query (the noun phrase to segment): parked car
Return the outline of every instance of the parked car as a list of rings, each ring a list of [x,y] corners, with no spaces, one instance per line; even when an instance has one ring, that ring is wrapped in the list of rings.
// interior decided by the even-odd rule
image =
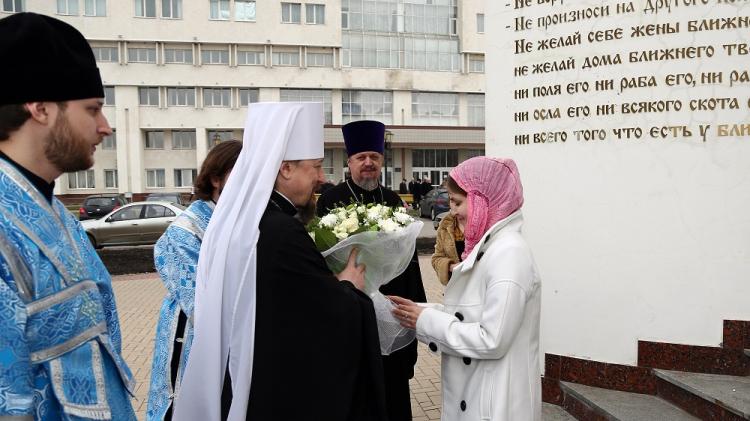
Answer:
[[[181,193],[151,193],[146,197],[145,201],[161,201],[174,203],[180,205],[186,205],[182,199]]]
[[[118,194],[97,194],[85,198],[79,210],[79,220],[96,219],[100,218],[121,207],[127,204],[128,202],[124,195]]]
[[[89,239],[95,248],[101,248],[107,246],[140,245],[154,244],[164,232],[169,225],[185,208],[180,205],[168,202],[147,201],[149,202],[135,202],[122,207],[97,220],[88,220],[81,223],[86,232]]]
[[[426,194],[420,201],[420,215],[423,217],[430,217],[433,221],[437,217],[435,216],[443,212],[449,211],[449,197],[447,189],[441,187],[433,189]]]
[[[438,214],[433,221],[433,225],[435,230],[437,230],[439,226],[442,221],[450,212],[443,212],[439,214]]]

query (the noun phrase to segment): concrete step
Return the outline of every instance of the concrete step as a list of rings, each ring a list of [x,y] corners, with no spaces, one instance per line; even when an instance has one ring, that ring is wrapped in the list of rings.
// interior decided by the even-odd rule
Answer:
[[[542,402],[542,421],[576,421],[576,419],[571,415],[559,406]]]
[[[712,403],[742,418],[750,419],[750,377],[720,375],[683,372],[655,369],[654,374],[658,377],[707,401]]]
[[[594,409],[608,420],[617,421],[675,421],[698,420],[698,419],[679,408],[655,396],[618,391],[565,382],[560,382],[561,388],[567,393]]]

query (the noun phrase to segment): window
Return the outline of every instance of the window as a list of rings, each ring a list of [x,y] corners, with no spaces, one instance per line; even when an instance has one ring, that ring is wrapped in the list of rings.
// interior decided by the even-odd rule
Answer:
[[[299,52],[273,52],[273,66],[299,66]]]
[[[164,149],[164,131],[145,131],[145,149]]]
[[[264,65],[265,63],[264,56],[265,58],[264,52],[254,51],[237,51],[237,57],[238,65]]]
[[[132,220],[139,219],[144,205],[135,205],[133,206],[129,206],[113,214],[109,219],[114,222],[121,221],[127,221]]]
[[[140,17],[152,17],[152,18],[156,17],[156,0],[134,0],[135,4],[135,16]]]
[[[305,4],[306,16],[306,24],[325,24],[325,5],[321,4]]]
[[[189,187],[193,185],[193,181],[197,176],[197,169],[174,169],[174,187]]]
[[[156,63],[156,48],[128,48],[128,61],[135,63]]]
[[[392,92],[388,91],[342,91],[342,116],[344,125],[352,121],[367,119],[376,120],[386,124],[392,124]]]
[[[431,167],[429,168],[439,167],[448,168],[458,166],[458,149],[412,149],[412,167]]]
[[[332,96],[331,91],[327,90],[295,89],[281,89],[280,94],[280,98],[281,102],[320,102],[324,103],[325,121],[326,124],[332,124]]]
[[[204,107],[231,107],[231,88],[204,88],[203,93]]]
[[[113,131],[112,135],[105,136],[101,144],[102,150],[116,150],[116,133],[113,129]]]
[[[256,17],[256,4],[255,0],[235,0],[235,21],[255,21]]]
[[[301,23],[301,3],[289,3],[281,2],[282,12],[282,23],[294,23],[298,24]]]
[[[195,88],[171,88],[167,88],[168,106],[195,106]]]
[[[231,140],[232,138],[232,131],[208,131],[207,133],[208,147],[209,149],[214,146],[224,141]]]
[[[117,188],[118,186],[118,181],[117,170],[115,169],[104,169],[105,188]]]
[[[162,0],[162,18],[178,19],[182,19],[182,0]]]
[[[484,14],[478,14],[476,15],[477,23],[477,32],[479,33],[483,33],[485,32],[484,27]]]
[[[78,15],[79,11],[78,4],[78,0],[57,0],[57,13],[63,15]]]
[[[96,61],[103,62],[116,62],[119,60],[118,49],[114,47],[91,47],[94,54]]]
[[[258,102],[259,96],[259,89],[239,88],[239,106],[247,106],[251,103]]]
[[[201,53],[202,64],[229,64],[229,55],[228,50],[214,50],[204,49]]]
[[[210,0],[210,19],[221,20],[229,20],[230,16],[230,0]]]
[[[323,163],[322,164],[326,180],[334,180],[333,155],[333,149],[326,148],[324,151]]]
[[[333,53],[307,53],[307,60],[306,64],[310,67],[333,67]]]
[[[94,182],[95,178],[94,174],[94,170],[84,170],[72,173],[68,173],[69,185],[69,189],[92,189],[96,187]]]
[[[458,94],[448,93],[434,93],[412,92],[412,120],[414,124],[421,125],[458,125]]]
[[[485,150],[483,149],[467,149],[469,150],[465,150],[466,155],[466,159],[468,159],[479,156],[484,156],[485,154]]]
[[[101,17],[106,16],[106,0],[84,0],[84,16],[94,16]]]
[[[165,169],[146,169],[147,188],[161,188],[165,187]]]
[[[474,127],[485,127],[485,94],[467,94],[468,106],[468,125]]]
[[[144,217],[147,218],[156,218],[171,217],[175,216],[174,212],[170,209],[164,206],[160,205],[147,205]]]
[[[104,105],[111,106],[115,105],[115,88],[112,86],[105,86],[104,89]]]
[[[24,0],[2,0],[2,12],[25,12],[25,7]]]
[[[192,49],[165,48],[164,53],[164,59],[165,63],[180,64],[193,64],[193,53]]]
[[[196,149],[196,135],[195,131],[172,131],[172,149]]]
[[[159,87],[139,87],[139,105],[150,106],[159,106]]]
[[[476,73],[485,73],[485,62],[484,57],[476,56],[472,56],[469,61],[469,72]]]

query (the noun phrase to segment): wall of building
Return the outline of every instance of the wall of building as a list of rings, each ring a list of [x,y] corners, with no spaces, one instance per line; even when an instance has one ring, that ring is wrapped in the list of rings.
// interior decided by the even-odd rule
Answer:
[[[529,1],[530,6],[516,9],[504,2],[487,2],[488,68],[487,124],[487,155],[512,157],[517,161],[524,185],[525,231],[542,274],[542,352],[635,365],[638,339],[718,347],[722,340],[723,319],[749,320],[750,270],[750,135],[749,84],[729,84],[730,70],[742,68],[747,58],[727,55],[721,46],[747,37],[744,29],[687,32],[687,21],[747,15],[748,4],[688,7],[657,14],[644,13],[643,7],[620,13],[612,2],[608,18],[557,25],[547,31],[537,27],[537,17],[604,6],[601,2],[589,1],[542,6]],[[631,61],[627,52],[665,47],[685,47],[697,45],[715,46],[715,57],[645,62]],[[621,102],[683,100],[682,111],[621,113]],[[691,110],[689,99],[714,97],[740,99],[737,109]],[[537,40],[564,37],[579,30],[583,39],[579,46],[537,52]],[[650,37],[630,37],[632,27],[680,22],[682,30]],[[623,53],[623,64],[583,68],[585,57]],[[587,40],[590,29],[625,29],[624,38],[598,43]],[[534,73],[534,63],[564,60],[575,58],[576,69]],[[622,78],[655,75],[657,86],[620,89]],[[689,74],[699,82],[691,86],[668,86],[668,75]],[[562,85],[562,94],[534,97],[532,87]],[[724,72],[724,83],[703,84],[700,74],[707,71]],[[592,115],[569,118],[566,110],[572,106],[590,106]],[[576,82],[591,83],[588,93],[570,94],[567,85]],[[560,106],[562,117],[542,120],[534,110],[553,111]],[[641,128],[641,137],[617,136],[616,128]],[[533,26],[528,30],[515,32],[516,18],[529,19]],[[718,126],[733,123],[746,130],[723,134]],[[616,112],[608,114],[595,111],[598,104],[616,104]],[[674,134],[660,127],[684,126],[693,134]],[[614,80],[613,89],[598,89],[595,80]],[[515,90],[529,89],[528,96],[514,101]],[[527,54],[516,49],[527,41],[533,46]],[[596,138],[583,138],[584,130],[596,130]],[[699,125],[712,127],[702,139]],[[525,76],[515,72],[524,65],[530,66]],[[567,142],[553,134],[567,132]]]

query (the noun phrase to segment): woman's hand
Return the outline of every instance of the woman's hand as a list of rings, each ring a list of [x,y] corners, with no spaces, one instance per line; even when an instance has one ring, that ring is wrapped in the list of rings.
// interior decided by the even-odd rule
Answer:
[[[421,313],[424,309],[423,307],[419,306],[410,300],[396,296],[387,296],[396,306],[396,307],[392,312],[394,316],[399,320],[402,326],[411,329],[416,330],[417,321]]]

